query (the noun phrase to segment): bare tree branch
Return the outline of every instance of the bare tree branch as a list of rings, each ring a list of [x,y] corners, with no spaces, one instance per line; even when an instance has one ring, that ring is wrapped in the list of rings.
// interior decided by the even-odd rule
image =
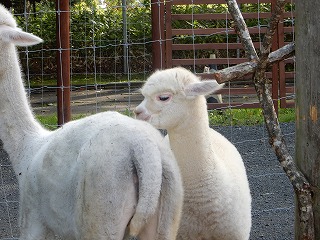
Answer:
[[[274,35],[277,29],[279,21],[284,9],[285,1],[286,0],[278,0],[275,5],[273,10],[271,19],[270,21],[270,25],[264,37],[261,49],[260,50],[260,60],[263,61],[267,58],[269,54],[271,49],[272,41]]]
[[[235,28],[235,30],[241,39],[242,43],[244,46],[245,52],[247,57],[250,61],[253,60],[257,60],[258,56],[255,49],[246,24],[236,1],[237,0],[226,0],[228,7],[229,11],[233,18],[236,23]]]
[[[217,71],[213,73],[212,72],[212,77],[218,81],[219,83],[223,83],[229,81],[233,81],[241,78],[245,76],[246,75],[251,74],[255,72],[258,65],[258,61],[249,61],[251,62],[247,62],[243,63]],[[294,42],[291,43],[275,51],[270,53],[266,61],[267,61],[267,66],[268,66],[276,62],[281,61],[288,58],[294,56],[295,46]]]
[[[266,69],[268,64],[267,59],[271,49],[272,43],[272,39],[276,31],[279,21],[284,9],[285,1],[286,0],[277,0],[275,7],[273,9],[272,16],[270,21],[270,25],[264,37],[262,46],[261,47],[260,52],[261,50],[260,60],[258,63],[254,77],[254,82],[256,83],[261,82],[261,84],[266,84],[267,82],[267,78],[266,80],[265,75]],[[261,85],[260,84],[255,87],[261,87]],[[273,107],[273,102],[272,105]]]
[[[293,42],[290,43],[282,47],[277,50],[270,53],[267,59],[268,65],[268,66],[279,61],[281,61],[291,57],[294,56],[295,52],[295,43]]]
[[[312,190],[310,184],[302,173],[295,165],[292,156],[290,155],[281,130],[269,88],[265,73],[268,65],[270,65],[270,59],[275,59],[279,52],[277,52],[270,57],[270,52],[272,40],[284,8],[285,0],[277,0],[273,10],[270,26],[265,36],[261,50],[260,60],[254,53],[251,38],[249,40],[247,28],[240,11],[237,5],[236,1],[226,0],[228,4],[229,10],[233,17],[237,25],[235,28],[241,39],[246,51],[249,55],[249,59],[254,60],[239,67],[234,67],[226,72],[224,72],[224,79],[240,76],[239,72],[239,68],[243,67],[243,74],[251,73],[251,69],[255,69],[254,78],[254,83],[259,101],[262,108],[267,130],[269,135],[269,143],[274,149],[280,163],[291,182],[295,191],[297,198],[298,206],[297,210],[300,218],[299,226],[301,233],[301,239],[308,240],[314,239],[314,221],[312,199]],[[224,80],[221,81],[221,71],[217,80],[223,82]],[[284,51],[288,50],[292,46],[287,46]]]

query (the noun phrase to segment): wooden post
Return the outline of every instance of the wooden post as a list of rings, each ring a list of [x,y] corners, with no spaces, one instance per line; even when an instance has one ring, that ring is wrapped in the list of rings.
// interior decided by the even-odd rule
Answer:
[[[279,62],[278,62],[272,65],[272,95],[274,107],[277,115],[278,115],[278,106],[279,88]],[[272,51],[279,49],[279,39],[278,28],[277,28],[273,37],[272,42]],[[272,12],[274,12],[277,0],[271,0],[271,4]]]
[[[312,187],[313,193],[313,206],[315,234],[315,239],[320,239],[320,149],[320,123],[319,119],[320,109],[320,72],[319,68],[320,64],[320,23],[318,20],[320,5],[320,1],[308,0],[303,1],[296,1],[296,79],[296,151],[295,156],[297,165],[301,170],[309,181]],[[296,225],[296,239],[302,239],[300,229]],[[295,218],[298,220],[298,213]]]
[[[57,100],[58,122],[59,126],[71,120],[70,99],[70,35],[69,37],[70,29],[70,21],[69,0],[56,0],[56,33],[57,53],[56,58],[57,56]]]
[[[160,69],[164,68],[165,62],[165,49],[164,18],[164,1],[166,0],[152,0],[151,3],[152,26],[152,64],[153,70]]]

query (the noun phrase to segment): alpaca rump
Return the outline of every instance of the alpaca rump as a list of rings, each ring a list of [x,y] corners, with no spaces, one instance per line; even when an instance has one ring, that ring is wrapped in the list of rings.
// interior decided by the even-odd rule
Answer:
[[[145,226],[150,231],[144,239],[150,239],[150,233],[153,239],[174,239],[174,230],[165,222],[167,221],[176,226],[179,222],[179,204],[181,191],[178,167],[173,168],[170,150],[158,143],[162,138],[157,131],[138,122],[133,125],[132,119],[128,118],[116,113],[109,112],[86,118],[89,120],[72,122],[67,124],[45,141],[37,153],[36,160],[30,163],[28,172],[21,176],[21,214],[33,212],[34,218],[22,215],[22,229],[34,229],[33,224],[40,224],[63,237],[75,236],[75,239],[95,239],[99,236],[103,236],[107,239],[122,239],[126,227],[129,222],[130,235],[143,237],[145,233],[140,233]],[[166,201],[163,207],[168,211],[165,215],[159,212],[161,205],[159,208],[160,191],[165,196],[162,201]],[[157,231],[162,226],[161,233],[167,237],[163,238],[156,236]],[[159,215],[159,223],[152,219],[158,211]],[[129,138],[128,133],[133,135]]]
[[[181,172],[184,188],[184,200],[181,224],[178,233],[177,239],[197,239],[244,240],[249,239],[251,224],[251,196],[245,168],[241,157],[235,146],[223,136],[209,127],[207,108],[205,96],[222,88],[215,80],[201,81],[192,72],[180,67],[165,70],[157,71],[149,77],[141,90],[144,100],[135,108],[136,118],[149,122],[157,128],[167,130],[166,141],[173,151]]]
[[[26,240],[43,239],[55,239],[55,235],[59,235],[62,239],[77,240],[113,239],[120,240],[124,238],[155,239],[175,239],[177,233],[181,215],[183,192],[179,169],[170,148],[164,143],[161,134],[148,123],[130,118],[115,112],[102,113],[68,123],[55,131],[47,131],[35,119],[26,96],[22,81],[15,45],[28,46],[41,42],[41,39],[18,28],[13,16],[0,4],[0,137],[9,156],[19,182],[20,200],[20,239]]]

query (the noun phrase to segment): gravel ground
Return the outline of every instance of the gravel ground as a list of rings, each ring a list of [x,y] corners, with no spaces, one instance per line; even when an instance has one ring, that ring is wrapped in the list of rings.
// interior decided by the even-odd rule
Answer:
[[[224,135],[235,144],[243,157],[247,170],[253,200],[252,209],[253,224],[250,239],[266,239],[289,240],[294,239],[294,231],[293,227],[294,221],[294,202],[293,191],[289,181],[280,167],[276,157],[273,151],[269,146],[266,132],[264,126],[242,126],[238,127],[215,127],[215,129]],[[1,166],[0,199],[0,239],[13,239],[19,237],[19,230],[17,225],[18,207],[18,190],[17,181],[15,177],[8,158],[0,143],[0,162]],[[282,124],[282,130],[286,137],[285,138],[291,154],[294,154],[294,136],[295,127],[293,122],[288,124]]]

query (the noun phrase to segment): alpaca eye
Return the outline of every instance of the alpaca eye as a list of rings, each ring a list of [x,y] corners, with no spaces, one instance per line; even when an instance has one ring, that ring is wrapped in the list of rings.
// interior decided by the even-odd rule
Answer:
[[[163,102],[164,102],[169,100],[171,96],[169,95],[162,95],[158,96],[158,99]]]

